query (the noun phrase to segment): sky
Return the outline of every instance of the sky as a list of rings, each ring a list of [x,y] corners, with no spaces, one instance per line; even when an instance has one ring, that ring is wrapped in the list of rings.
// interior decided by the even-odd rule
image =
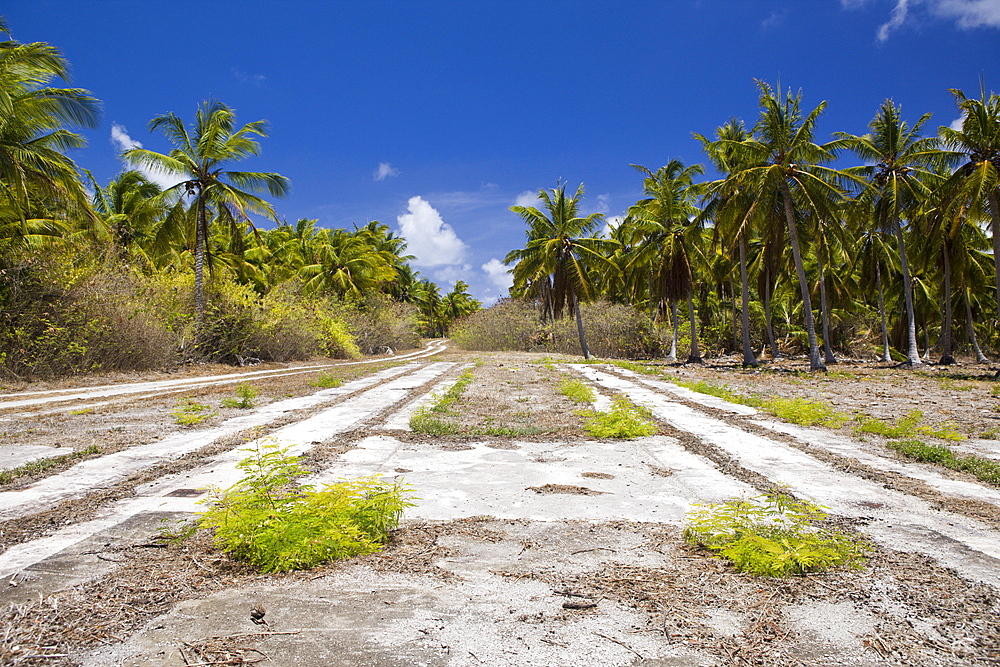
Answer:
[[[234,169],[278,172],[292,180],[291,195],[273,202],[280,220],[316,219],[320,227],[351,228],[377,219],[407,239],[415,268],[447,290],[459,279],[486,305],[507,294],[510,279],[502,258],[525,243],[525,225],[509,206],[535,204],[539,188],[586,186],[583,213],[602,212],[613,222],[642,196],[642,177],[632,163],[655,169],[675,158],[689,164],[707,162],[692,132],[709,136],[732,116],[752,125],[759,112],[757,80],[801,91],[807,111],[826,101],[816,140],[827,140],[834,131],[863,134],[884,98],[894,99],[910,123],[930,111],[929,133],[958,119],[952,87],[977,98],[983,80],[988,90],[1000,90],[1000,0],[846,0],[476,1],[134,0],[1,0],[0,7],[17,42],[48,42],[61,50],[72,66],[71,86],[89,89],[104,105],[99,127],[82,131],[89,144],[71,155],[103,184],[124,168],[119,151],[135,145],[166,153],[172,147],[164,135],[147,131],[148,120],[171,111],[189,122],[203,99],[218,99],[235,109],[239,124],[265,119],[270,125],[260,156],[234,165]]]

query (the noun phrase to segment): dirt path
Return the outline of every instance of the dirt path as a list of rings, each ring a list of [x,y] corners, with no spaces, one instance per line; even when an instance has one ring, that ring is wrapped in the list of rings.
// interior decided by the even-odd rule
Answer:
[[[103,450],[22,475],[0,488],[0,600],[4,605],[0,646],[1,664],[158,665],[249,664],[264,658],[277,665],[633,665],[984,665],[1000,663],[1000,492],[965,475],[901,460],[875,441],[839,429],[798,427],[668,382],[670,373],[710,373],[703,369],[668,369],[668,377],[650,377],[607,365],[581,365],[516,354],[467,355],[433,348],[398,365],[330,369],[343,383],[325,390],[310,386],[320,367],[229,378],[184,378],[183,389],[212,407],[248,379],[262,390],[254,409],[219,412],[202,424],[180,428],[169,418],[177,398],[153,384],[83,415],[69,415],[110,387],[66,391],[59,415],[43,414],[54,402],[18,403],[56,395],[7,396],[4,448],[77,450],[108,436],[99,423],[123,425],[135,438],[112,438]],[[204,533],[174,543],[159,537],[193,515],[208,486],[234,483],[242,448],[265,438],[304,456],[313,483],[367,474],[404,478],[420,498],[382,553],[301,573],[262,575],[217,553]],[[768,491],[778,486],[832,508],[835,523],[872,544],[865,567],[785,580],[750,578],[682,543],[680,527],[693,505]],[[617,392],[651,409],[661,432],[631,441],[593,440],[582,431],[579,407],[558,391],[567,377],[582,380],[597,390],[602,407]],[[409,431],[409,416],[466,372],[473,378],[451,410],[449,434],[431,437]],[[836,395],[834,382],[795,374],[785,386],[768,376],[770,390]],[[251,624],[249,611],[261,604],[268,625]],[[922,378],[943,392],[939,378]],[[988,439],[974,445],[989,452]]]

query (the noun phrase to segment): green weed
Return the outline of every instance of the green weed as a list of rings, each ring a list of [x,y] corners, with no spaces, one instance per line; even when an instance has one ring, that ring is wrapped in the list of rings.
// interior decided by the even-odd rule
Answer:
[[[579,414],[586,418],[584,429],[596,438],[633,439],[654,434],[658,429],[648,408],[636,405],[628,400],[624,395],[618,394],[612,400],[612,405],[610,411],[583,411]]]
[[[91,445],[86,448],[58,456],[33,460],[14,468],[0,471],[0,484],[8,484],[20,477],[34,475],[62,465],[91,455],[100,453],[100,449],[95,445]]]
[[[995,460],[972,455],[960,456],[946,446],[927,444],[918,440],[889,441],[888,446],[894,450],[910,458],[923,462],[934,463],[955,470],[971,473],[981,481],[1000,486],[1000,462]]]
[[[334,388],[339,387],[344,383],[341,379],[327,372],[320,372],[312,383],[313,386],[324,388]]]
[[[210,406],[198,403],[192,399],[186,399],[184,403],[179,403],[177,407],[171,412],[177,424],[186,426],[199,424],[218,414],[214,412],[209,413],[205,412]]]
[[[72,410],[68,413],[71,415],[79,415],[90,414],[94,412],[93,408],[82,408],[80,409]]]
[[[799,501],[782,494],[769,494],[745,500],[732,500],[722,503],[703,505],[689,513],[683,534],[686,541],[703,547],[732,562],[737,570],[759,576],[781,577],[826,569],[841,565],[858,568],[864,557],[864,549],[845,534],[819,528],[816,524],[828,517],[822,508],[807,501]]]
[[[222,400],[222,406],[228,408],[248,409],[254,407],[254,400],[259,394],[255,388],[248,384],[243,383],[237,386],[236,390],[237,398],[226,398]]]
[[[832,406],[825,402],[813,399],[772,397],[763,401],[761,407],[781,419],[795,424],[809,426],[818,425],[833,428],[839,428],[848,420],[847,416],[834,410]]]
[[[660,369],[656,367],[624,360],[612,360],[610,363],[617,367],[638,373],[648,375],[660,375],[661,373]]]
[[[435,415],[431,409],[425,406],[416,410],[410,419],[409,425],[413,432],[422,434],[439,436],[456,434],[460,430],[458,426],[446,421]]]
[[[310,485],[295,485],[294,480],[305,472],[299,457],[287,455],[287,449],[264,443],[249,450],[250,456],[236,465],[245,473],[237,484],[223,491],[217,491],[206,502],[211,506],[199,519],[199,527],[213,529],[215,544],[233,558],[251,563],[264,572],[279,572],[313,567],[321,563],[378,551],[387,538],[388,532],[396,527],[403,510],[414,505],[411,489],[397,482],[391,483],[373,476],[341,481],[318,490]]]
[[[595,397],[595,392],[590,386],[581,381],[570,378],[564,379],[559,388],[560,392],[575,402],[582,403],[592,403]]]
[[[877,418],[864,416],[859,417],[859,425],[855,427],[857,433],[871,433],[891,438],[900,438],[916,434],[954,441],[967,439],[965,435],[955,430],[954,426],[948,423],[938,428],[919,424],[923,418],[923,411],[915,410],[900,418],[894,424]]]

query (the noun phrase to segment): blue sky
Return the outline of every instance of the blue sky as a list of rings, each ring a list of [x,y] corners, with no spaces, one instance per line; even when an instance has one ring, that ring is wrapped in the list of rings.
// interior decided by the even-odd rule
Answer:
[[[708,135],[733,115],[752,123],[758,114],[755,78],[802,90],[806,108],[829,102],[818,129],[821,140],[838,130],[862,134],[882,100],[892,97],[910,121],[932,111],[931,131],[958,118],[949,87],[977,96],[982,76],[988,89],[1000,90],[1000,0],[675,0],[655,2],[494,2],[489,0],[358,2],[242,0],[6,0],[0,7],[18,42],[45,41],[60,48],[73,66],[72,85],[91,90],[105,106],[99,128],[85,131],[90,145],[72,156],[104,183],[122,168],[116,151],[133,142],[164,152],[170,143],[145,129],[150,118],[171,111],[189,120],[202,99],[216,98],[235,108],[240,122],[268,119],[271,128],[260,157],[238,168],[280,172],[292,180],[292,195],[274,203],[282,219],[316,218],[323,227],[347,227],[377,219],[406,234],[420,273],[446,286],[464,279],[486,303],[507,292],[499,259],[524,242],[524,225],[508,207],[562,181],[586,186],[585,212],[600,211],[615,217],[641,197],[642,181],[631,162],[655,169],[675,157],[689,164],[706,161],[692,132]]]

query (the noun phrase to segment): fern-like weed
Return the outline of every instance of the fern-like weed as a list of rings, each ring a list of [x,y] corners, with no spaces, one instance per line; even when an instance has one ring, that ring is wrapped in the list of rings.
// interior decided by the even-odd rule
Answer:
[[[864,548],[845,534],[820,528],[816,524],[828,517],[822,508],[807,501],[799,501],[782,494],[770,494],[753,498],[699,506],[688,514],[683,536],[689,543],[699,545],[732,562],[737,570],[760,576],[780,577],[828,569],[837,566],[859,567],[864,558]]]
[[[249,384],[243,383],[236,387],[236,398],[226,398],[222,400],[222,406],[228,408],[248,409],[254,407],[254,400],[258,395],[258,391]]]
[[[591,387],[582,381],[566,377],[560,385],[559,392],[576,402],[581,403],[592,403],[595,397],[595,392]]]
[[[216,492],[206,501],[210,508],[200,515],[199,527],[213,529],[215,544],[232,557],[256,565],[263,573],[312,568],[320,563],[378,551],[387,538],[389,531],[395,528],[404,509],[413,505],[412,490],[398,482],[389,482],[374,476],[340,481],[318,490],[310,485],[297,485],[294,480],[305,472],[298,457],[287,455],[287,448],[280,448],[273,444],[260,444],[249,450],[250,456],[236,465],[244,472],[244,478],[228,489]]]
[[[633,439],[654,434],[658,429],[648,408],[634,404],[622,394],[618,394],[612,400],[612,405],[609,411],[597,411],[589,410],[579,413],[587,420],[582,428],[595,437],[600,438],[623,439]]]

